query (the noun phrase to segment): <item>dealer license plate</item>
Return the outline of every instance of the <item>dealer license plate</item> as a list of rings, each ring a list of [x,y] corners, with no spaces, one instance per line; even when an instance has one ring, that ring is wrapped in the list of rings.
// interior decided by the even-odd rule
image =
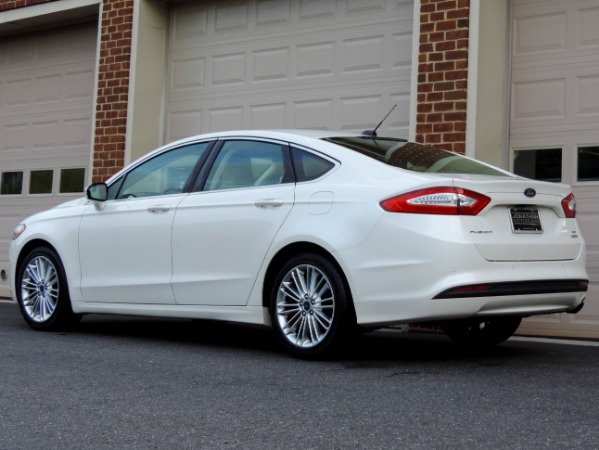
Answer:
[[[513,233],[542,233],[543,231],[537,207],[521,206],[515,206],[509,208]]]

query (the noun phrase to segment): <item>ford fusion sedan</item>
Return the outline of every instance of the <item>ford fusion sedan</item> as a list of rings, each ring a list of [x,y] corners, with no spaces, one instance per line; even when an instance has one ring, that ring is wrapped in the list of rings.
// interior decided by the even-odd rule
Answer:
[[[325,131],[244,131],[199,135],[164,146],[126,167],[106,182],[89,185],[85,197],[32,216],[16,227],[10,251],[11,289],[26,322],[35,329],[55,329],[76,322],[83,314],[106,313],[223,320],[271,326],[282,345],[297,357],[323,357],[351,344],[356,329],[366,330],[396,324],[438,324],[454,342],[487,346],[509,339],[525,316],[577,311],[582,307],[588,283],[584,242],[577,223],[575,199],[569,186],[526,179],[458,154],[398,139],[368,134]]]

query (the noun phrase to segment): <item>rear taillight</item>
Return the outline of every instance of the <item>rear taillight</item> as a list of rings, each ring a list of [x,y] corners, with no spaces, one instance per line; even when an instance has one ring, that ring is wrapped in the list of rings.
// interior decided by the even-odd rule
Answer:
[[[566,218],[575,218],[576,216],[576,202],[575,198],[573,194],[570,194],[570,195],[563,199],[561,203],[565,214]]]
[[[425,214],[464,215],[476,215],[490,203],[490,198],[482,194],[465,189],[453,187],[434,187],[415,191],[404,194],[385,200],[380,203],[383,209],[389,212]]]

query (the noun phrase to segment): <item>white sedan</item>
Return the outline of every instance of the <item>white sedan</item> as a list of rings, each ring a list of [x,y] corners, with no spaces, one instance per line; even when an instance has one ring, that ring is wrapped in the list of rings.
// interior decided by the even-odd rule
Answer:
[[[575,218],[575,201],[569,186],[530,180],[457,154],[419,144],[367,134],[320,131],[239,131],[200,135],[169,144],[136,161],[104,183],[91,184],[84,197],[30,217],[16,228],[10,251],[11,289],[27,323],[35,329],[54,329],[71,324],[87,313],[132,314],[232,321],[272,326],[283,346],[299,357],[323,357],[348,344],[355,330],[410,323],[438,323],[453,341],[481,345],[501,343],[515,332],[523,316],[577,311],[582,307],[589,279],[585,269],[585,245]]]

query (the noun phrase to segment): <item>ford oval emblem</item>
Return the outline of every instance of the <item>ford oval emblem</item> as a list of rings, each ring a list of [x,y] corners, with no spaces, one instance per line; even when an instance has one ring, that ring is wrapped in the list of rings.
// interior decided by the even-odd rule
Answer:
[[[524,191],[524,195],[527,197],[532,198],[536,196],[536,190],[532,188],[528,188]]]

